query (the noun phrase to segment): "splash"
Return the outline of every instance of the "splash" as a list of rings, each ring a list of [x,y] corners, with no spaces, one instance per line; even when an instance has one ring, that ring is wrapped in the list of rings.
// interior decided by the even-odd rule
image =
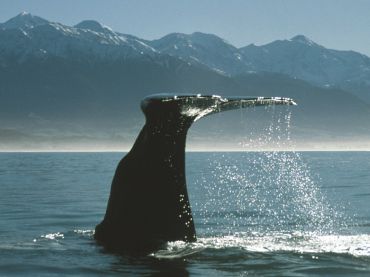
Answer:
[[[245,129],[248,135],[241,143],[241,150],[253,148],[268,149],[268,151],[225,153],[214,153],[209,160],[209,169],[202,173],[195,184],[202,196],[199,202],[195,201],[193,209],[198,233],[198,241],[194,243],[174,242],[168,243],[167,248],[152,254],[157,259],[170,259],[209,254],[208,249],[213,253],[217,250],[230,251],[241,251],[251,253],[278,253],[285,252],[312,257],[313,261],[320,259],[326,254],[342,254],[369,259],[370,255],[370,235],[353,233],[348,228],[355,223],[344,212],[343,207],[330,202],[320,185],[321,180],[319,176],[314,174],[301,153],[285,150],[295,148],[291,135],[291,126],[292,114],[290,110],[277,109],[273,106],[265,109],[271,119],[264,124],[253,125],[248,122],[248,115],[253,111],[241,112],[241,120],[246,123]]]
[[[246,122],[248,132],[252,136],[240,143],[242,149],[254,147],[258,149],[270,149],[267,151],[214,154],[210,161],[211,175],[203,174],[196,183],[203,188],[208,200],[195,204],[199,216],[198,220],[201,234],[211,234],[211,236],[218,236],[233,235],[238,232],[254,232],[267,235],[278,233],[290,234],[294,232],[314,233],[323,235],[344,232],[349,221],[339,207],[329,202],[319,185],[320,180],[319,176],[314,175],[299,153],[292,151],[283,151],[288,148],[294,148],[294,144],[291,138],[291,111],[287,109],[279,109],[270,105],[265,112],[271,116],[270,120],[253,127]],[[263,131],[256,136],[258,132],[257,128]]]
[[[59,232],[55,232],[57,233],[50,233],[45,235],[41,235],[41,239],[42,238],[50,240],[64,239],[64,234]]]
[[[357,257],[370,258],[370,235],[365,234],[361,235],[318,235],[314,233],[310,233],[294,232],[289,234],[279,233],[273,233],[269,235],[264,235],[254,232],[252,233],[237,233],[233,235],[218,237],[211,237],[199,238],[196,243],[187,243],[179,241],[168,243],[167,249],[160,250],[150,255],[160,259],[172,259],[186,257],[207,250],[216,250],[237,249],[241,251],[245,251],[255,253],[263,253],[286,252],[294,253],[300,255],[310,254],[313,259],[320,259],[321,254],[342,254]]]

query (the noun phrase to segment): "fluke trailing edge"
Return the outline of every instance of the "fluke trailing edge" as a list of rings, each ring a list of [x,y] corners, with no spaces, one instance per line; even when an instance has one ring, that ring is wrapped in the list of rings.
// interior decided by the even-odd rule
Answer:
[[[243,97],[232,97],[224,98],[213,95],[180,95],[158,94],[147,97],[142,101],[141,106],[146,118],[146,122],[130,152],[121,160],[116,170],[113,180],[107,210],[103,220],[95,229],[95,239],[109,249],[116,251],[147,251],[160,247],[164,242],[180,240],[190,242],[196,241],[196,234],[186,186],[185,169],[185,148],[187,132],[193,122],[204,116],[214,113],[235,109],[254,106],[279,104],[290,105],[295,104],[293,100],[287,98]]]

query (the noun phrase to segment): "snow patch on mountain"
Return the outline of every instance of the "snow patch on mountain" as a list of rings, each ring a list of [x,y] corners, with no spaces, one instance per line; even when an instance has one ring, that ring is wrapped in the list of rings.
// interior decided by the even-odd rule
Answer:
[[[104,33],[108,32],[110,33],[114,33],[112,29],[110,27],[103,25],[98,22],[94,20],[85,20],[79,23],[74,26],[76,28],[82,29],[86,29],[92,31],[94,31],[100,33]]]
[[[49,22],[48,21],[40,17],[31,15],[32,14],[25,12],[23,12],[10,19],[1,25],[2,29],[8,29],[29,28],[33,28],[40,25],[46,24]]]

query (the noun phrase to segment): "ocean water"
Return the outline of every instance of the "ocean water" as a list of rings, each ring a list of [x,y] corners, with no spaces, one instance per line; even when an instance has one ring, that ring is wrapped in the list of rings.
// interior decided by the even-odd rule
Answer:
[[[247,152],[201,153],[187,153],[187,178],[189,194],[198,236],[197,243],[171,242],[163,249],[144,257],[120,256],[108,252],[94,242],[93,231],[104,215],[112,179],[116,165],[123,155],[122,153],[0,153],[0,275],[55,276],[73,275],[170,276],[370,276],[370,152]]]

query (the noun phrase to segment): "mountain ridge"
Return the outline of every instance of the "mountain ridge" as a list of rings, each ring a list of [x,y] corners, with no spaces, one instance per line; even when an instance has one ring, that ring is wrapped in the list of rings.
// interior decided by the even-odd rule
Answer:
[[[370,104],[370,58],[363,54],[349,50],[348,51],[328,49],[318,44],[301,34],[295,36],[290,39],[278,40],[259,46],[252,44],[238,48],[216,35],[197,32],[190,34],[172,33],[151,41],[114,31],[110,28],[94,20],[84,20],[72,27],[54,22],[24,12],[0,25],[0,49],[2,56],[9,55],[13,58],[18,57],[20,62],[31,56],[39,58],[49,54],[64,57],[73,54],[73,58],[83,58],[91,61],[95,58],[113,61],[133,57],[138,58],[144,55],[169,55],[198,66],[204,66],[221,74],[229,76],[259,72],[269,72],[285,74],[293,78],[298,78],[322,87],[336,87],[348,90]]]
[[[263,46],[249,45],[243,48],[237,48],[215,35],[196,32],[188,35],[179,33],[170,34],[157,40],[149,41],[130,35],[116,32],[94,20],[84,20],[72,27],[38,18],[29,14],[20,14],[17,20],[7,20],[13,24],[4,27],[4,22],[0,27],[0,150],[19,145],[26,149],[47,145],[59,148],[63,141],[95,144],[108,142],[118,144],[123,141],[128,145],[132,143],[144,120],[139,108],[140,99],[149,94],[166,92],[173,93],[200,93],[230,95],[282,96],[295,98],[299,104],[292,129],[297,130],[297,137],[303,141],[307,139],[315,140],[346,139],[353,137],[370,137],[370,105],[361,100],[363,93],[362,82],[369,81],[365,69],[362,75],[352,68],[359,65],[366,69],[368,57],[355,52],[331,50],[317,44],[302,35],[298,35],[288,40],[278,40]],[[355,64],[339,73],[357,77],[358,95],[336,85],[305,80],[309,77],[308,73],[317,71],[331,80],[324,71],[320,71],[306,61],[315,61],[324,54],[329,55],[344,64]],[[205,141],[211,137],[226,136],[224,140],[228,141],[243,135],[236,123],[237,114],[225,114],[217,124],[212,124],[212,119],[203,119],[192,130],[193,137],[189,141]],[[262,111],[254,114],[256,128],[268,119]],[[299,64],[295,66],[294,61],[300,61],[306,66],[304,71]],[[218,133],[220,124],[226,130],[222,136]],[[279,69],[280,64],[286,66],[290,71]],[[336,63],[329,63],[331,67],[337,70]],[[350,88],[354,87],[353,82],[349,82]],[[289,51],[284,53],[287,44]]]

